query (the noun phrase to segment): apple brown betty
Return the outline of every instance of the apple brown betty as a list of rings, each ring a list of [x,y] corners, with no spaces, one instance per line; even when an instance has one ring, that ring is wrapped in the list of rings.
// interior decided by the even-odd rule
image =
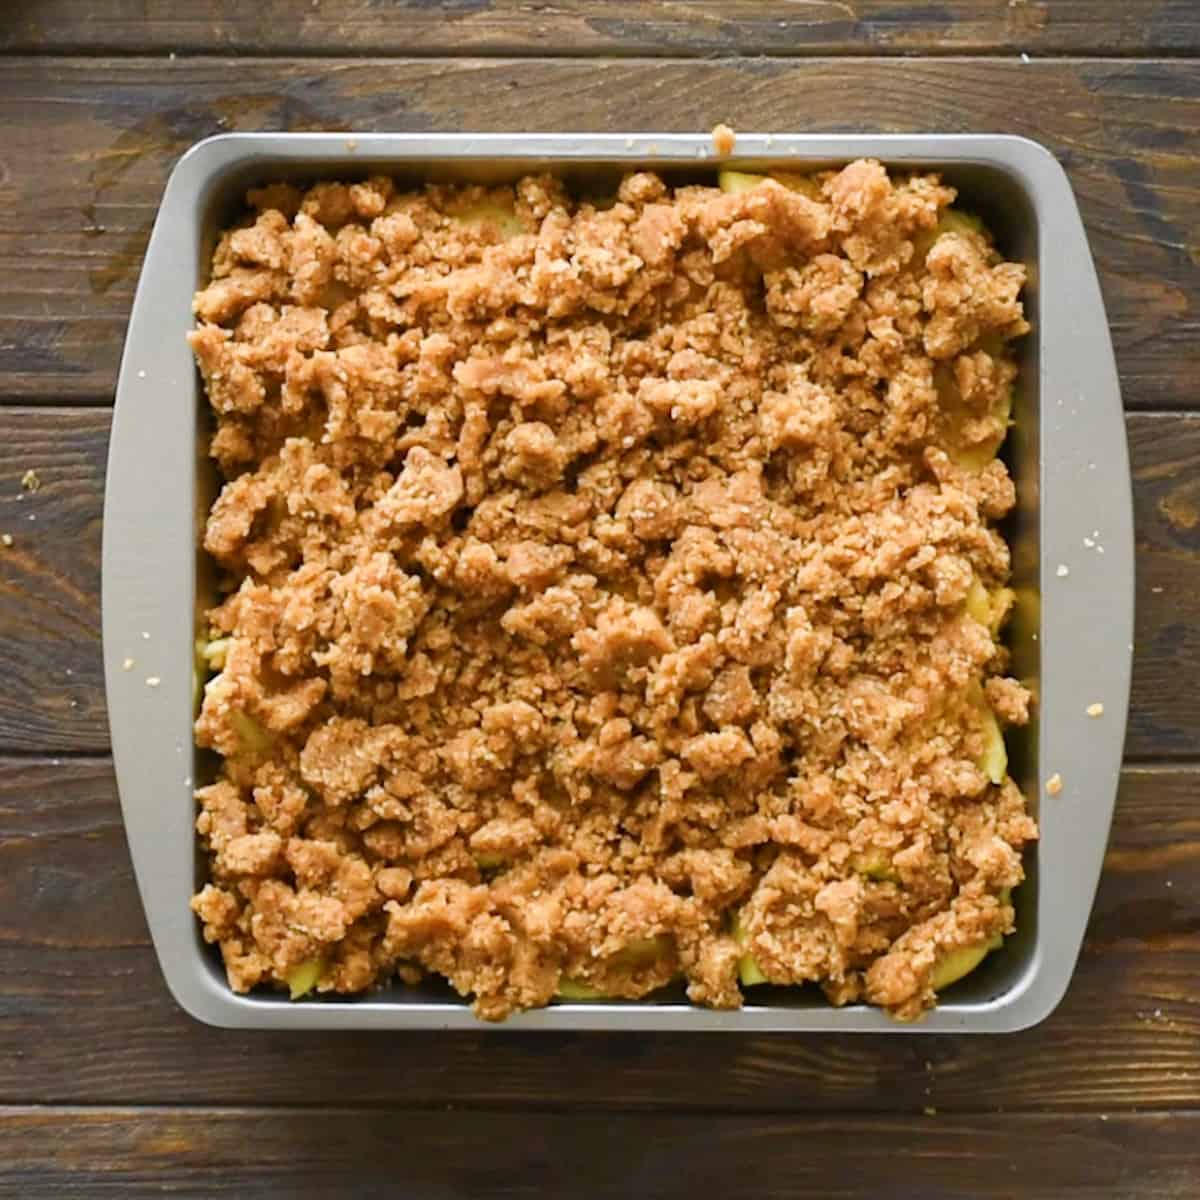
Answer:
[[[679,978],[696,1004],[734,1009],[752,984],[818,984],[835,1005],[860,1000],[913,1019],[1012,930],[1022,847],[1038,834],[1007,768],[1001,726],[1027,722],[1031,695],[1013,678],[999,632],[1011,602],[1009,549],[994,524],[1014,506],[1014,484],[997,454],[1008,424],[1024,278],[934,173],[900,174],[863,160],[816,176],[721,174],[719,186],[671,186],[652,172],[626,175],[614,197],[573,198],[556,178],[531,175],[511,187],[432,186],[405,192],[389,179],[251,190],[246,220],[220,238],[190,337],[216,421],[210,449],[223,479],[203,540],[221,573],[221,602],[207,613],[199,654],[208,674],[195,736],[220,756],[215,781],[196,792],[211,878],[192,903],[235,988],[353,994],[390,981],[442,975],[489,1020],[560,998],[640,997]]]

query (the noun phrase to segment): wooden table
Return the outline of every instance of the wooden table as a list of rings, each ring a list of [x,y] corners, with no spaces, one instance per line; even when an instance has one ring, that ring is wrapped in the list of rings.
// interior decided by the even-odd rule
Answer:
[[[950,0],[907,7],[890,0],[514,3],[509,0],[8,0],[0,12],[0,533],[0,707],[0,1195],[478,1196],[1156,1198],[1200,1195],[1200,207],[1200,7],[1189,0]],[[168,168],[191,142],[220,130],[707,130],[718,120],[756,130],[1009,131],[1043,139],[1063,160],[1075,185],[1100,269],[1121,369],[1134,467],[1139,565],[1137,663],[1122,790],[1108,861],[1078,971],[1065,1003],[1042,1027],[1011,1037],[833,1037],[244,1034],[211,1030],[189,1020],[168,997],[150,947],[121,829],[106,728],[99,635],[99,554],[105,453],[116,367],[143,249]],[[30,466],[42,480],[36,493],[21,487]]]

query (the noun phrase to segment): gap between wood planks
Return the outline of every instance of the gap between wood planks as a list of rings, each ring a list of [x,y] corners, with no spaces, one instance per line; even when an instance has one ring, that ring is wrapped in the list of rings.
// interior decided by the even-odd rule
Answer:
[[[680,1108],[636,1109],[618,1101],[573,1110],[558,1099],[521,1103],[520,1116],[563,1117],[574,1122],[628,1117],[640,1122],[655,1115],[675,1119],[716,1117],[734,1121],[803,1121],[806,1126],[827,1123],[864,1124],[925,1124],[926,1120],[941,1118],[946,1125],[962,1125],[987,1120],[1046,1118],[1050,1122],[1104,1124],[1114,1121],[1152,1121],[1170,1116],[1200,1116],[1200,1105],[1142,1106],[1125,1111],[1116,1106],[1102,1110],[1055,1110],[1001,1108],[959,1109],[909,1112],[892,1108],[873,1110],[833,1108],[821,1113],[784,1107],[731,1110],[717,1102]],[[304,1118],[319,1116],[357,1118],[390,1114],[469,1115],[518,1115],[511,1102],[500,1100],[445,1103],[433,1099],[415,1102],[339,1100],[335,1105],[318,1100],[310,1104],[276,1102],[224,1104],[219,1102],[189,1101],[165,1103],[60,1102],[30,1103],[0,1100],[0,1124],[20,1115],[82,1116],[194,1116],[242,1118],[293,1116]],[[757,1035],[763,1038],[813,1037],[815,1035]],[[385,1040],[389,1035],[379,1031],[370,1036]],[[946,1035],[969,1039],[974,1035]],[[312,1037],[328,1037],[332,1035],[316,1033]],[[1200,1161],[1200,1140],[1196,1151]]]
[[[1039,52],[1017,45],[978,49],[940,45],[914,49],[883,47],[873,52],[869,47],[856,45],[842,49],[818,43],[791,51],[784,49],[672,52],[669,47],[636,49],[626,53],[615,47],[573,52],[569,46],[557,47],[545,53],[517,45],[452,51],[399,46],[389,49],[332,46],[326,50],[290,50],[286,48],[256,47],[243,52],[232,46],[174,49],[150,46],[128,48],[113,44],[0,47],[0,61],[11,58],[134,61],[202,64],[208,60],[231,61],[241,64],[283,62],[305,66],[337,61],[358,62],[420,61],[425,63],[506,60],[543,63],[604,62],[627,64],[660,62],[683,66],[689,63],[736,64],[763,62],[798,65],[813,59],[880,63],[889,60],[953,62],[1020,62],[1025,66],[1137,61],[1200,62],[1200,48],[1096,49],[1076,48],[1060,51]]]

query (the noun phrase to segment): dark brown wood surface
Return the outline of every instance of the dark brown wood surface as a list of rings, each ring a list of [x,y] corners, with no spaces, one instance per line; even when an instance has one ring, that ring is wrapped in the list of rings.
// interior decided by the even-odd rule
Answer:
[[[945,0],[935,4],[842,0],[523,3],[513,0],[12,0],[0,6],[0,535],[0,704],[0,1196],[404,1196],[725,1196],[1188,1200],[1200,1194],[1200,394],[1200,9],[1192,0]],[[123,332],[150,224],[170,165],[195,139],[226,129],[706,129],[719,120],[758,130],[1003,130],[1042,139],[1066,164],[1085,217],[1109,308],[1129,419],[1138,544],[1136,663],[1124,777],[1106,866],[1074,982],[1061,1008],[1040,1027],[1010,1037],[776,1037],[600,1035],[266,1035],[205,1029],[180,1012],[166,992],[151,949],[123,837],[108,745],[99,642],[100,537],[109,412]]]
[[[1030,1112],[1083,1113],[1200,1108],[1200,997],[1195,986],[1200,957],[1200,767],[1127,767],[1106,866],[1076,978],[1059,1012],[1034,1030],[1001,1037],[828,1036],[799,1038],[613,1034],[541,1035],[500,1033],[322,1035],[225,1032],[201,1027],[177,1009],[161,984],[126,855],[110,761],[102,758],[0,759],[0,1073],[0,1103],[306,1105],[345,1102],[348,1080],[358,1105],[567,1108],[580,1111],[637,1109],[774,1113],[839,1111],[920,1113],[928,1105],[944,1113]]]
[[[0,49],[35,53],[125,52],[481,55],[589,55],[691,57],[751,55],[798,56],[837,52],[858,55],[1006,53],[1140,55],[1190,52],[1200,44],[1190,0],[973,0],[782,0],[561,0],[554,4],[523,0],[351,0],[210,0],[189,5],[167,0],[7,0],[12,15],[0,35]]]
[[[1035,1194],[1022,1186],[1035,1163],[1041,1196],[1185,1200],[1195,1195],[1195,1160],[1191,1147],[1200,1135],[1200,1116],[1194,1113],[1073,1116],[1020,1114],[1009,1116],[738,1116],[727,1114],[566,1114],[552,1107],[525,1113],[466,1111],[408,1113],[399,1123],[392,1113],[341,1108],[227,1109],[86,1109],[0,1110],[0,1188],[13,1195],[143,1196],[181,1193],[203,1196],[337,1198],[367,1196],[533,1200],[584,1195],[599,1200],[655,1200],[668,1196],[753,1196],[758,1200],[852,1200],[869,1195],[895,1200],[965,1197],[971,1200],[1021,1200]],[[64,1176],[87,1179],[78,1191],[61,1186]]]
[[[110,402],[124,329],[143,253],[167,172],[184,149],[203,136],[235,129],[432,130],[709,130],[718,120],[761,131],[1005,131],[1042,139],[1054,149],[1069,171],[1093,241],[1130,408],[1200,408],[1193,379],[1200,376],[1200,173],[1192,150],[1200,141],[1200,63],[1189,60],[1073,61],[870,59],[680,61],[457,59],[398,60],[193,58],[172,60],[0,57],[0,164],[0,398]]]

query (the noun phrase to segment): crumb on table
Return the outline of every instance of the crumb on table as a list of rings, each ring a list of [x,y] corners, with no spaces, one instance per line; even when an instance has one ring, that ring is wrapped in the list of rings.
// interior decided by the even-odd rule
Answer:
[[[21,485],[24,490],[31,493],[36,492],[40,489],[41,481],[37,471],[33,468],[29,468],[23,474],[21,480]]]
[[[1061,775],[1056,772],[1047,780],[1045,787],[1046,792],[1051,796],[1057,796],[1062,792],[1064,784]]]

